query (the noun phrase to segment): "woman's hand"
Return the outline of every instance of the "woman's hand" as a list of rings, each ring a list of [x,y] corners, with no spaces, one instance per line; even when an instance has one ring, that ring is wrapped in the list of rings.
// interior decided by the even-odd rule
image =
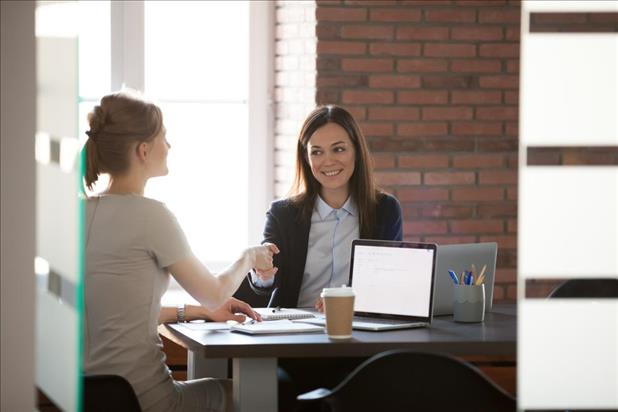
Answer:
[[[255,320],[260,321],[262,320],[260,315],[256,312],[252,310],[251,306],[244,302],[232,297],[227,300],[222,306],[215,310],[211,311],[204,308],[204,317],[213,321],[220,322],[231,320],[233,320],[241,323],[245,321],[246,315]]]
[[[266,281],[272,278],[277,272],[278,268],[273,267],[273,255],[279,253],[279,249],[275,244],[269,243],[262,244],[264,245],[251,248],[254,263],[253,267],[257,276],[263,281]]]
[[[323,298],[319,297],[318,298],[316,301],[314,306],[316,310],[318,310],[320,313],[324,313],[324,302]]]

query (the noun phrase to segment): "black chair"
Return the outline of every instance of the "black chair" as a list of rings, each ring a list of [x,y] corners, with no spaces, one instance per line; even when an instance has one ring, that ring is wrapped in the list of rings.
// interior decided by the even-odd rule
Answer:
[[[586,278],[582,279],[571,279],[567,280],[555,288],[549,295],[550,298],[618,298],[618,278]]]
[[[114,411],[129,412],[142,412],[138,400],[132,387],[128,381],[122,377],[117,375],[94,375],[84,377],[84,412],[110,412]]]
[[[461,361],[449,356],[435,354],[396,350],[382,353],[368,359],[332,390],[321,388],[298,396],[298,400],[304,403],[321,403],[322,411],[326,405],[333,411],[451,411],[515,411],[516,405],[515,399],[501,389],[475,368]]]

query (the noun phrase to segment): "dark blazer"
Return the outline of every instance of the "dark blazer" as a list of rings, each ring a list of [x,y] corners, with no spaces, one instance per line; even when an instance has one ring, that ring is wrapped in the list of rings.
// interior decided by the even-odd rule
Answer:
[[[281,252],[274,256],[274,264],[278,269],[273,285],[268,288],[261,288],[253,284],[249,274],[235,296],[256,307],[266,306],[271,293],[277,287],[277,291],[273,299],[272,306],[291,307],[297,306],[306,261],[311,221],[300,217],[300,209],[287,199],[272,202],[270,209],[267,213],[263,242],[275,243]],[[377,208],[377,224],[372,239],[385,240],[402,240],[402,213],[400,204],[396,198],[383,192],[379,197]]]

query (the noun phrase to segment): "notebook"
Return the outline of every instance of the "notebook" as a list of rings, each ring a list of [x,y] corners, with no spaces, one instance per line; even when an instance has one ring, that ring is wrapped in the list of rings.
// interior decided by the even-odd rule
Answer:
[[[262,317],[262,321],[268,321],[285,319],[294,320],[312,318],[315,316],[313,313],[306,311],[297,309],[285,308],[254,308],[253,310],[259,313]]]
[[[298,323],[285,319],[283,320],[276,320],[265,322],[246,322],[248,323],[234,325],[230,327],[231,331],[244,333],[253,335],[260,334],[277,334],[281,333],[285,334],[296,333],[323,332],[324,328],[322,326],[305,323]]]
[[[428,244],[392,241],[362,240],[354,240],[352,246],[350,269],[350,285],[355,291],[355,311],[353,321],[353,329],[377,331],[421,327],[430,325],[432,314],[432,302],[436,249],[436,244]],[[320,317],[301,322],[324,323],[324,318]]]
[[[437,249],[437,258],[435,288],[435,299],[433,315],[446,315],[453,314],[453,287],[454,283],[447,270],[452,270],[459,274],[466,270],[470,270],[473,263],[475,265],[477,272],[481,272],[483,266],[486,265],[484,285],[485,283],[485,304],[486,312],[491,310],[492,305],[497,251],[497,243],[493,242],[481,243],[441,245]]]

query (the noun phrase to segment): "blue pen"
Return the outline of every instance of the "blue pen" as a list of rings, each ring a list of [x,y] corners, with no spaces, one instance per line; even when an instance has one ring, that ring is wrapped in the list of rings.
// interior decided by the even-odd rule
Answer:
[[[456,274],[453,270],[448,270],[449,274],[454,282],[455,284],[459,284],[459,280]]]
[[[466,271],[465,276],[465,284],[468,285],[472,285],[472,273],[470,271]]]

